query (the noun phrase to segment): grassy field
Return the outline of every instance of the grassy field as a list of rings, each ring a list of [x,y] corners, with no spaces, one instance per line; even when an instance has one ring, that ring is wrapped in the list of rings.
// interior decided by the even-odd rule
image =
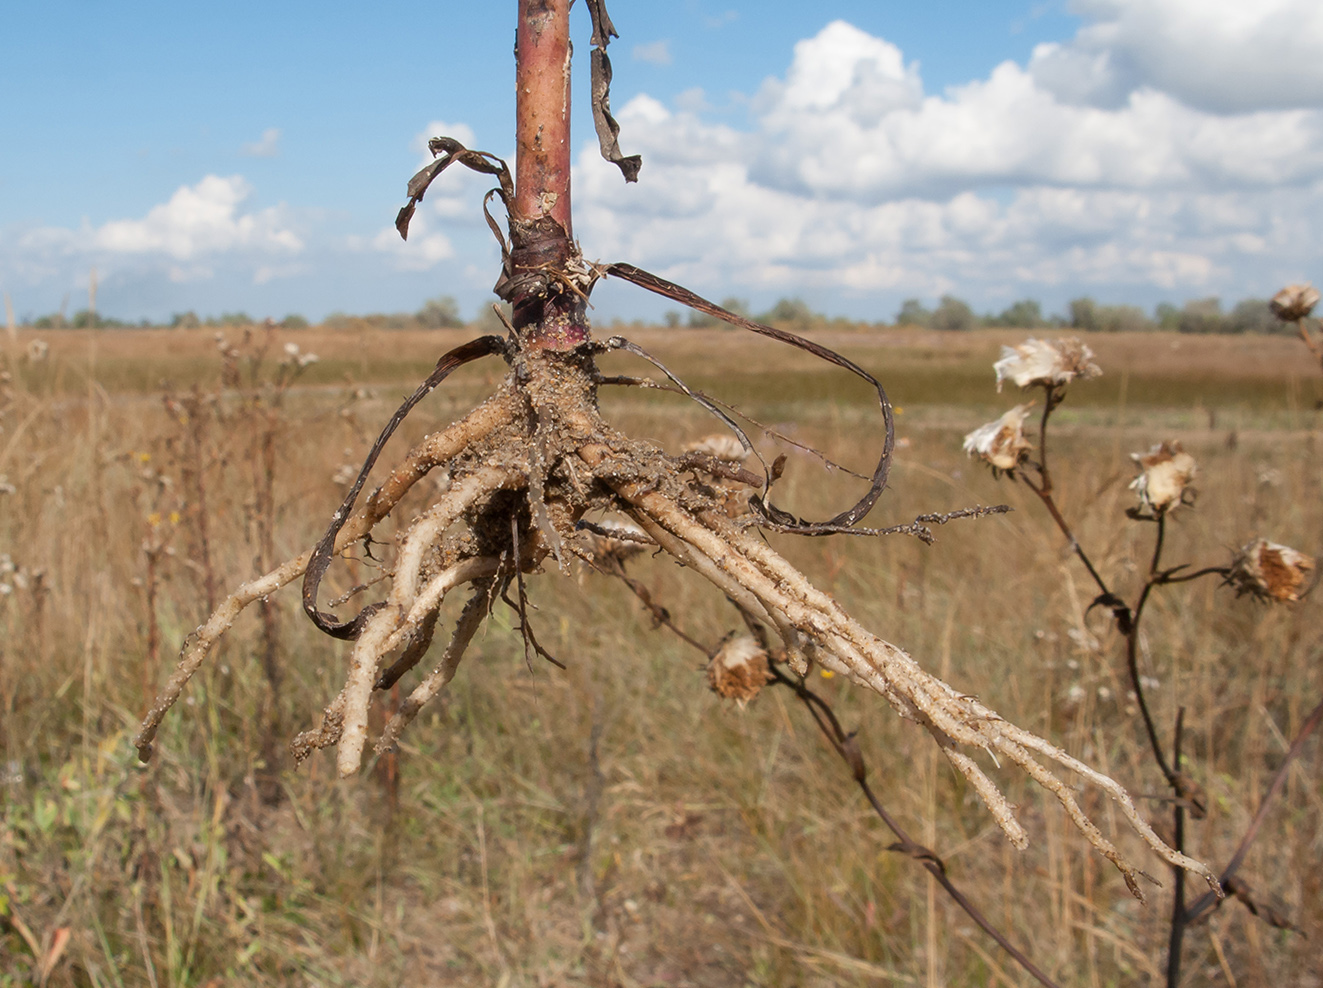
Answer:
[[[283,743],[315,721],[342,681],[346,647],[314,633],[290,589],[241,619],[166,723],[151,764],[139,765],[129,740],[184,637],[207,616],[207,599],[316,541],[377,429],[443,351],[471,334],[304,330],[250,342],[224,390],[217,343],[207,331],[48,333],[49,355],[31,360],[26,334],[8,346],[0,399],[0,717],[0,986],[37,983],[47,956],[49,986],[393,985],[616,986],[1020,985],[1030,983],[913,862],[886,850],[891,841],[791,694],[770,689],[742,711],[707,692],[701,656],[651,623],[627,591],[597,575],[547,573],[530,583],[539,637],[569,669],[527,665],[510,615],[500,607],[447,693],[418,717],[399,753],[340,783],[328,755],[292,769]],[[863,622],[966,691],[1152,797],[1165,792],[1127,693],[1121,641],[1092,601],[1093,588],[1032,495],[962,456],[960,438],[1022,398],[996,392],[991,367],[1000,346],[1030,334],[1006,330],[956,334],[835,328],[814,335],[878,375],[896,402],[901,441],[891,486],[869,519],[879,526],[978,503],[1008,502],[1012,514],[946,527],[931,548],[910,539],[773,541]],[[1097,563],[1128,594],[1147,565],[1153,527],[1127,522],[1131,452],[1174,437],[1199,459],[1198,501],[1170,526],[1168,560],[1217,565],[1257,534],[1313,552],[1321,547],[1320,375],[1298,340],[1160,335],[1090,337],[1105,376],[1074,388],[1053,423],[1061,504]],[[909,830],[944,856],[957,883],[1050,974],[1068,987],[1160,983],[1169,900],[1160,888],[1141,906],[1050,800],[1001,771],[1033,844],[1017,853],[924,732],[847,683],[814,675],[813,685],[859,733],[875,789]],[[1234,849],[1290,739],[1323,690],[1323,625],[1315,603],[1268,608],[1204,581],[1165,589],[1147,617],[1143,659],[1164,737],[1184,706],[1189,771],[1210,795],[1208,819],[1190,825],[1191,852],[1220,869]],[[1187,937],[1187,985],[1323,986],[1323,795],[1316,738],[1293,770],[1242,875],[1303,933],[1275,930],[1230,901]],[[724,331],[643,329],[631,335],[685,379],[856,470],[869,465],[878,423],[868,390],[774,343]],[[643,558],[632,569],[691,635],[711,643],[738,627],[738,615],[705,584],[665,561]],[[620,427],[673,448],[718,429],[699,409],[665,393],[605,389],[601,404]],[[860,484],[791,449],[780,498],[795,513],[821,518],[857,498]],[[497,360],[466,369],[414,412],[386,458],[489,393],[504,367]],[[319,356],[282,392],[270,387],[287,342]],[[608,372],[648,374],[636,361],[611,356]],[[1145,802],[1159,827],[1170,815],[1157,798]],[[1145,852],[1115,828],[1129,854]]]

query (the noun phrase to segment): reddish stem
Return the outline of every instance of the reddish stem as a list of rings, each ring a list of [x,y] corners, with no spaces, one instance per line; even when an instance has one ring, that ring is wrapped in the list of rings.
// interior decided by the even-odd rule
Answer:
[[[516,184],[510,220],[511,248],[513,324],[526,347],[533,350],[570,351],[589,338],[582,287],[576,289],[569,275],[580,258],[572,239],[570,185],[571,176],[569,0],[520,0],[516,42]]]
[[[516,83],[517,87],[516,136],[517,145],[515,210],[521,220],[534,221],[548,215],[562,227],[567,238],[572,235],[570,201],[570,69],[569,10],[570,0],[520,0],[516,42]]]

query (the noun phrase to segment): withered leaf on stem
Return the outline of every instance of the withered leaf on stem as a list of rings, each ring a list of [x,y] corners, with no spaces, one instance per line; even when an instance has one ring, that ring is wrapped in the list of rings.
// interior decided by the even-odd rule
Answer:
[[[505,161],[487,152],[470,150],[453,138],[441,136],[430,139],[427,146],[436,159],[417,172],[409,181],[406,190],[409,200],[397,215],[396,228],[403,240],[407,240],[408,229],[418,203],[422,201],[428,188],[434,179],[453,163],[458,162],[477,172],[497,176],[500,184],[499,194],[507,206],[514,193],[514,183]]]
[[[627,183],[636,182],[643,161],[639,155],[623,156],[618,144],[619,125],[610,111],[610,85],[612,78],[611,62],[605,50],[611,38],[618,36],[606,10],[604,0],[586,0],[593,26],[591,61],[591,103],[594,121],[602,156],[619,167]]]

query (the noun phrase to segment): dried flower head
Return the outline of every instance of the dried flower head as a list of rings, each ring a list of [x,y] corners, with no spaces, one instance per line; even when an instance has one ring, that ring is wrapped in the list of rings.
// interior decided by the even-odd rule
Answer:
[[[999,392],[1004,380],[1009,379],[1018,387],[1024,388],[1036,385],[1064,385],[1076,378],[1087,379],[1099,376],[1103,372],[1093,361],[1093,350],[1076,338],[1063,338],[1053,342],[1031,338],[1015,346],[1003,346],[1001,359],[994,363]]]
[[[1141,509],[1155,515],[1172,510],[1184,501],[1197,470],[1194,458],[1183,450],[1180,442],[1172,440],[1155,445],[1146,453],[1132,453],[1131,457],[1142,471],[1129,486],[1138,494]]]
[[[1289,547],[1258,538],[1242,548],[1235,558],[1227,579],[1241,595],[1248,593],[1265,600],[1284,602],[1297,602],[1306,587],[1309,575],[1315,569],[1315,559]]]
[[[962,446],[968,455],[980,457],[992,466],[995,471],[1011,471],[1026,457],[1032,445],[1023,433],[1023,424],[1032,406],[1032,402],[1014,407],[998,419],[982,426],[967,435]]]
[[[744,449],[740,442],[735,436],[728,434],[714,434],[688,444],[685,448],[686,452],[700,453],[712,456],[717,459],[737,463],[742,463],[749,458],[750,453]]]
[[[1269,305],[1274,314],[1283,321],[1293,322],[1308,316],[1320,300],[1320,292],[1308,284],[1292,284],[1282,289],[1270,300]]]
[[[710,688],[723,698],[736,700],[741,707],[756,696],[764,685],[771,679],[766,652],[752,637],[744,636],[734,638],[725,643],[709,663],[707,672]]]

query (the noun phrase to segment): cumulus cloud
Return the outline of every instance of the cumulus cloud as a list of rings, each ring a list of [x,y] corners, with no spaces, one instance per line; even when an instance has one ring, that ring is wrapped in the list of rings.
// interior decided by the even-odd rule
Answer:
[[[1323,107],[1323,6],[1314,0],[1075,0],[1071,7],[1089,21],[1070,42],[1042,44],[1035,51],[1028,68],[1041,88],[1067,103],[1106,106],[1118,106],[1133,92],[1144,87],[1160,91],[1192,107],[1216,113],[1240,113],[1258,110]]]
[[[632,148],[645,155],[644,180],[629,188],[587,149],[578,161],[577,228],[587,251],[611,259],[630,259],[716,290],[1019,294],[1057,285],[1235,295],[1265,290],[1253,281],[1297,269],[1315,241],[1309,231],[1323,220],[1323,111],[1258,105],[1239,113],[1198,107],[1181,94],[1160,88],[1151,80],[1122,86],[1115,75],[1096,85],[1121,48],[1101,46],[1093,96],[1062,92],[1045,80],[1041,48],[1028,66],[1007,61],[983,77],[940,94],[925,94],[918,66],[887,41],[840,20],[798,43],[784,77],[767,80],[751,103],[750,126],[738,128],[705,120],[702,102],[678,100],[672,108],[644,95],[627,102],[618,116]],[[1091,2],[1101,27],[1142,4]],[[1177,25],[1185,0],[1143,0]]]
[[[90,231],[89,246],[114,254],[136,254],[159,253],[182,261],[197,255],[238,250],[255,250],[264,252],[297,253],[304,247],[302,241],[283,221],[280,209],[274,208],[242,214],[239,207],[251,195],[251,188],[241,176],[224,177],[208,175],[195,185],[179,188],[167,202],[152,208],[143,219],[112,221]]]
[[[287,208],[280,206],[256,210],[244,208],[253,190],[242,177],[207,175],[194,185],[183,186],[141,218],[112,220],[98,226],[85,223],[79,228],[49,226],[7,231],[0,241],[0,275],[30,290],[51,291],[61,285],[81,284],[89,265],[96,264],[108,298],[128,285],[195,285],[231,275],[258,285],[293,274],[295,259],[304,254],[304,242],[295,230]]]
[[[264,130],[259,140],[255,142],[245,143],[241,148],[241,152],[245,155],[253,157],[275,157],[279,155],[279,142],[281,135],[281,129],[272,127]]]
[[[456,254],[450,241],[444,234],[428,231],[426,219],[416,215],[411,225],[409,241],[403,241],[394,226],[380,230],[368,244],[372,250],[390,257],[398,271],[420,271],[430,269],[440,262],[451,258]]]

